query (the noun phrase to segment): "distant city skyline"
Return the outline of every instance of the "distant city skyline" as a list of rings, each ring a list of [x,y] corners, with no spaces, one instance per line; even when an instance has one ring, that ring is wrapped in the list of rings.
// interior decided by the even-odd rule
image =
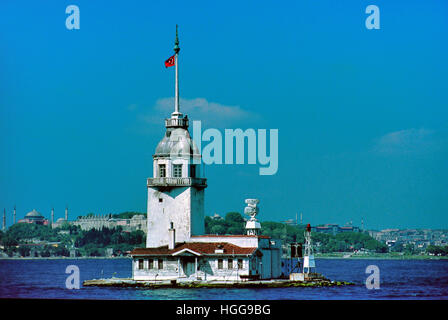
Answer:
[[[12,222],[13,206],[17,205],[17,220],[34,208],[48,218],[54,206],[56,219],[63,217],[66,204],[71,218],[91,212],[102,214],[130,211],[146,212],[146,179],[152,176],[152,155],[164,132],[164,119],[170,116],[174,91],[174,72],[163,64],[173,53],[175,25],[179,24],[180,52],[180,109],[192,120],[201,120],[203,129],[278,129],[278,171],[273,176],[259,176],[259,165],[206,165],[205,214],[243,212],[245,198],[260,198],[260,221],[285,221],[303,212],[303,221],[311,224],[330,223],[345,224],[348,220],[359,226],[363,217],[366,229],[405,228],[448,228],[448,107],[446,98],[448,66],[447,19],[448,3],[441,1],[354,1],[285,2],[281,5],[270,2],[171,2],[169,11],[164,3],[129,1],[124,5],[101,1],[76,0],[81,15],[80,30],[68,30],[65,25],[67,4],[52,0],[43,4],[30,1],[0,2],[0,25],[2,32],[0,70],[0,209],[7,208],[7,226]],[[366,7],[372,3],[381,11],[381,29],[372,31],[365,27]]]
[[[402,230],[421,229],[430,229],[435,230],[439,229],[444,230],[448,230],[448,228],[432,228],[414,227],[410,227],[388,226],[380,228],[370,228],[364,224],[362,218],[358,224],[352,220],[343,222],[333,221],[324,221],[318,222],[312,225],[313,227],[317,226],[326,225],[338,225],[341,227],[348,226],[352,225],[360,229],[365,230],[389,230],[398,229]],[[99,217],[106,217],[110,215],[119,214],[125,212],[134,212],[130,210],[120,212],[112,212],[104,213],[88,212],[80,214],[76,214],[72,216],[68,216],[68,221],[72,221],[76,220],[80,216],[86,216],[92,214]],[[26,212],[21,215],[16,213],[16,224],[20,220],[24,218],[29,213],[35,210],[39,213],[51,223],[51,209],[48,216],[37,209],[33,208],[32,210]],[[289,219],[280,221],[278,220],[260,220],[261,223],[269,221],[295,225],[296,223],[295,218],[289,218]],[[7,228],[13,225],[13,211],[10,215],[6,210],[6,226]],[[65,219],[65,208],[63,211],[63,215],[54,215],[54,222],[61,218]],[[222,218],[225,218],[225,213],[220,214],[216,212],[212,214],[207,214],[206,216],[212,217],[217,214]],[[305,220],[301,223],[299,218],[296,224],[301,225],[305,225],[309,223],[309,222]],[[248,218],[243,212],[239,212],[244,218]],[[146,211],[133,211],[136,212],[142,213],[146,215]],[[3,218],[3,212],[2,214],[2,220]],[[3,224],[0,226],[3,227]]]

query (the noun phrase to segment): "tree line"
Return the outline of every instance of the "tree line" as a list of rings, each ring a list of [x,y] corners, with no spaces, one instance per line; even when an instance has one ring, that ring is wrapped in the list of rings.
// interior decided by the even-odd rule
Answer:
[[[95,229],[84,231],[78,226],[71,225],[66,223],[59,227],[53,229],[49,226],[35,224],[21,223],[17,223],[8,228],[6,232],[0,231],[0,243],[3,247],[3,251],[9,256],[19,255],[24,257],[29,256],[33,253],[42,257],[57,256],[69,256],[71,248],[76,248],[77,256],[105,256],[107,248],[112,248],[113,254],[119,255],[145,244],[146,236],[144,232],[140,230],[129,232],[124,232],[120,226],[112,229],[107,228]],[[36,245],[43,242],[43,245]]]
[[[439,256],[444,256],[448,255],[448,245],[444,246],[429,245],[426,251],[431,254]]]
[[[312,237],[316,250],[322,253],[337,252],[345,252],[363,249],[381,253],[389,251],[387,245],[381,242],[376,240],[366,233],[358,232],[349,232],[339,233],[335,235],[331,234],[312,232]],[[245,234],[245,221],[241,214],[237,212],[231,212],[226,214],[224,218],[216,218],[207,216],[205,219],[205,233],[222,235],[227,234]],[[273,238],[280,239],[287,243],[297,242],[304,243],[304,239],[305,225],[291,225],[278,222],[267,221],[261,222],[261,234],[269,236]]]

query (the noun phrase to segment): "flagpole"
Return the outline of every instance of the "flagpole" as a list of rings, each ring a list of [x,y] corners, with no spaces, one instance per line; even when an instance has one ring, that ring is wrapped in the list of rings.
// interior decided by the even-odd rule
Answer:
[[[176,24],[176,35],[174,51],[175,51],[175,110],[174,114],[179,115],[179,85],[178,66],[178,54],[180,50],[179,46],[178,33],[178,27]]]

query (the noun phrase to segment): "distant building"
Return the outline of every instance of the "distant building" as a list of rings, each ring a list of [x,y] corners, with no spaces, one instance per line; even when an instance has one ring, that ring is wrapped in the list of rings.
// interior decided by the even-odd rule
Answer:
[[[99,230],[103,228],[107,228],[112,229],[118,227],[122,227],[122,230],[128,232],[140,230],[146,233],[147,229],[146,222],[146,217],[143,215],[135,215],[129,219],[114,218],[111,214],[106,215],[101,215],[81,216],[76,220],[69,223],[78,227],[79,225],[82,230],[87,231],[93,229]]]
[[[339,233],[346,232],[360,232],[360,231],[359,227],[353,226],[344,226],[342,227],[336,224],[326,224],[323,226],[315,226],[311,227],[313,232],[317,232],[330,234],[335,235]]]
[[[446,245],[448,237],[448,230],[413,229],[399,229],[396,228],[392,229],[384,229],[380,231],[372,230],[369,231],[369,235],[375,239],[382,242],[386,243],[391,248],[398,246],[403,246],[412,247],[418,250],[422,250],[426,249],[430,245]]]
[[[211,219],[216,220],[223,220],[225,219],[218,214],[216,212],[211,218]]]
[[[34,209],[31,212],[27,213],[23,219],[18,220],[18,223],[26,223],[44,225],[49,225],[49,220],[47,219]]]
[[[57,228],[62,227],[63,224],[67,222],[68,221],[63,218],[58,218],[56,222],[52,223],[52,228]]]

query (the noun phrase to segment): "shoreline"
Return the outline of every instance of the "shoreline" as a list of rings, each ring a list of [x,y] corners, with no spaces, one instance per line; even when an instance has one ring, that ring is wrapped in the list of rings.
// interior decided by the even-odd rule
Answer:
[[[304,281],[295,281],[283,279],[277,279],[250,281],[187,281],[183,282],[164,280],[166,281],[151,281],[133,280],[129,278],[111,278],[107,279],[98,279],[86,280],[83,282],[83,286],[88,287],[126,287],[155,289],[162,288],[236,288],[275,288],[298,287],[323,287],[346,286],[352,286],[356,284],[346,281],[333,281],[323,278],[315,279]]]

